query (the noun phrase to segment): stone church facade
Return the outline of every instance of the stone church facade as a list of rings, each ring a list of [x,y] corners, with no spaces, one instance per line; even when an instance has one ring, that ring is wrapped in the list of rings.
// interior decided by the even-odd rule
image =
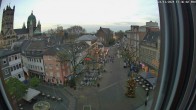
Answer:
[[[41,34],[41,24],[39,20],[38,23],[37,23],[35,15],[33,15],[33,10],[30,16],[28,17],[27,22],[27,28],[24,22],[22,28],[16,29],[14,29],[14,17],[15,7],[14,5],[12,9],[10,6],[7,6],[3,11],[2,22],[2,26],[0,36],[0,48],[7,48],[11,47],[14,42],[19,40],[22,39],[31,39],[34,35]]]

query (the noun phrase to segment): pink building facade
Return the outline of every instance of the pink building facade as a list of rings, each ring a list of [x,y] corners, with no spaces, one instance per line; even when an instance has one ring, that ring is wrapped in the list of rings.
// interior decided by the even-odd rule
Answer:
[[[63,84],[61,85],[65,84],[65,83],[67,79],[67,75],[68,77],[71,73],[70,72],[70,65],[69,67],[68,63],[60,63],[58,60],[57,56],[55,55],[44,54],[43,57],[45,69],[45,78],[44,80],[49,83],[58,84]]]

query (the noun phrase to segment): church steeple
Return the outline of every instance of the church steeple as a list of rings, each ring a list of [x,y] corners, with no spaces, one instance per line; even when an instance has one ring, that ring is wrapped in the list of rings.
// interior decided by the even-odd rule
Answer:
[[[41,25],[39,20],[37,26]]]
[[[25,23],[24,21],[22,28],[22,29],[26,29]]]
[[[33,31],[34,33],[33,26],[33,21],[30,21],[29,28],[29,36],[32,37],[33,37]]]
[[[41,24],[39,20],[37,26],[37,32],[38,30],[41,34]]]

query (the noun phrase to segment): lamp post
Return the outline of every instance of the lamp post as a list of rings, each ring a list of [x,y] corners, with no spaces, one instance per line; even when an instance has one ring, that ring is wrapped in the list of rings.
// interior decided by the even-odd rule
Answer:
[[[144,89],[147,91],[146,94],[145,106],[147,106],[147,105],[149,98],[149,90],[150,92],[149,88]]]

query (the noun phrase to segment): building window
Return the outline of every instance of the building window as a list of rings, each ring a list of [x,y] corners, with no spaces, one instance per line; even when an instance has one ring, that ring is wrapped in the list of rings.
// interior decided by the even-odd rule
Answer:
[[[19,80],[21,77],[21,75],[19,73],[18,76]]]
[[[19,69],[19,65],[16,65],[16,68]]]
[[[19,68],[21,68],[21,64],[19,64]]]
[[[3,64],[6,64],[7,63],[6,59],[3,59]]]
[[[57,71],[56,75],[59,79],[60,76],[59,71],[58,73]]]
[[[8,57],[9,61],[11,61],[11,57]]]
[[[13,70],[13,68],[11,66],[10,69],[11,73]]]
[[[52,64],[49,64],[49,69],[52,69]]]
[[[13,55],[11,60],[13,61],[14,60],[14,56]]]
[[[8,69],[5,69],[4,72],[5,75],[8,75],[9,73]]]
[[[41,72],[43,70],[42,66],[41,68],[40,66]]]
[[[15,60],[17,60],[17,55],[15,55]]]
[[[41,63],[41,59],[39,59],[40,64]]]
[[[16,66],[13,66],[14,70],[16,70]]]

